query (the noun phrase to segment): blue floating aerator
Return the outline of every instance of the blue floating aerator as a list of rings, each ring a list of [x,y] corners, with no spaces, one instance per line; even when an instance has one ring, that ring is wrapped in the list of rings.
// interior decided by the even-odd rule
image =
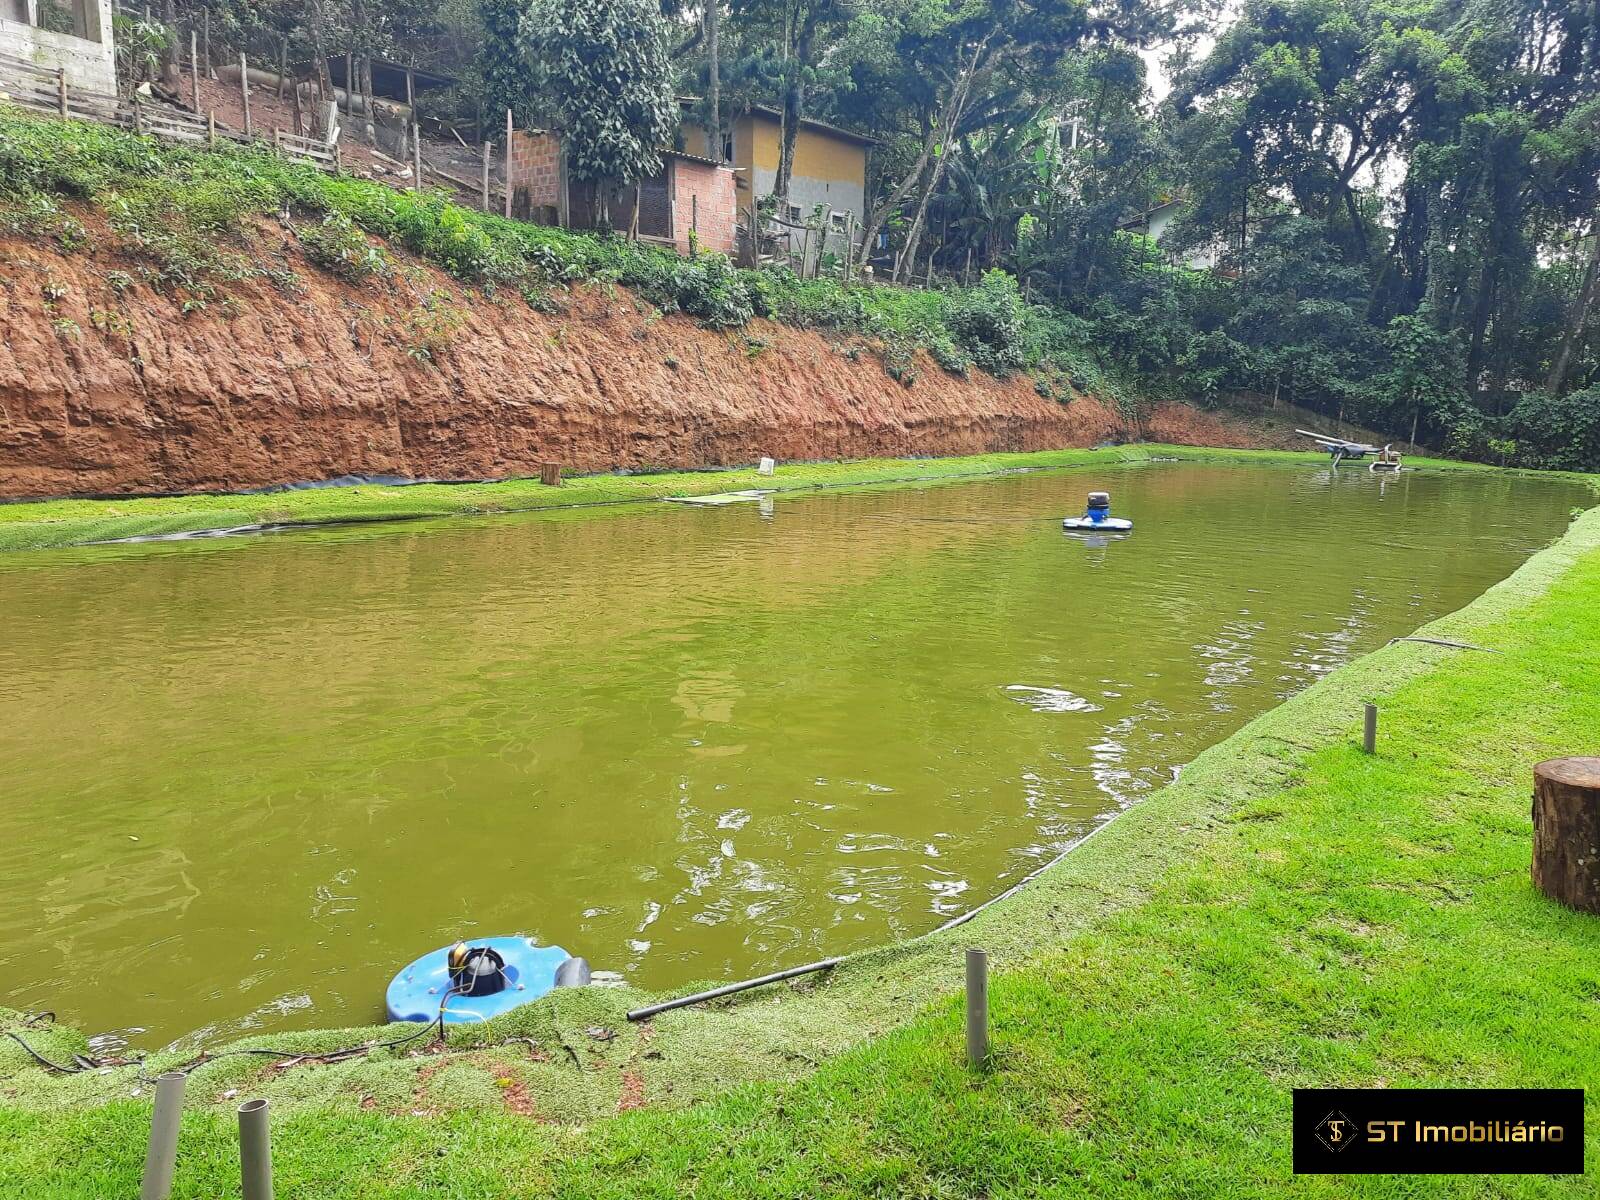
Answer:
[[[591,981],[589,963],[557,946],[540,946],[531,939],[516,936],[485,938],[469,944],[463,942],[427,953],[398,972],[386,991],[387,1010],[390,1021],[429,1022],[441,1020],[446,1024],[479,1023],[542,997],[557,987],[582,986]]]
[[[1110,498],[1107,492],[1095,491],[1088,494],[1085,516],[1064,518],[1063,529],[1077,531],[1128,532],[1133,528],[1131,520],[1110,516]]]

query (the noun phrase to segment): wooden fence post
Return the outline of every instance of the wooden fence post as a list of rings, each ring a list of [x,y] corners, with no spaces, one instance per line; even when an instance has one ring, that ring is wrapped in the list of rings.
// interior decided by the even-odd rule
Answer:
[[[240,69],[240,80],[243,105],[244,133],[247,138],[253,137],[253,126],[251,112],[247,57],[242,50],[239,57]]]
[[[68,96],[68,87],[64,68],[58,70],[57,75],[58,104],[60,116],[64,119],[70,117],[70,112]]]
[[[214,110],[208,110],[207,117],[207,131],[208,145],[214,148],[216,144],[216,120]]]
[[[193,109],[198,114],[200,110],[200,91],[199,87],[200,75],[198,36],[192,29],[190,43],[192,80],[191,92]]]
[[[214,75],[212,64],[212,55],[210,35],[210,11],[208,6],[203,11],[203,36],[204,58],[206,70],[206,76],[209,81]]]
[[[414,190],[419,194],[423,191],[422,156],[419,130],[414,129],[412,138],[413,148]]]
[[[514,121],[512,109],[508,107],[506,114],[505,176],[504,216],[509,220],[512,215],[512,138],[514,130]]]
[[[490,212],[491,158],[491,143],[485,140],[482,145],[482,163],[481,204],[482,210],[486,213]]]

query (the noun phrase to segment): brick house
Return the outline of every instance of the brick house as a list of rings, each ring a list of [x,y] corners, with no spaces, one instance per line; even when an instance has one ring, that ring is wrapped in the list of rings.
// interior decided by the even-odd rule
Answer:
[[[736,246],[737,192],[733,167],[696,155],[663,149],[661,171],[614,198],[610,206],[610,227],[635,232],[641,240],[674,247],[681,253],[689,253],[692,247],[732,255]],[[575,229],[594,228],[596,207],[593,184],[568,178],[559,137],[550,131],[532,130],[512,133],[506,172],[513,217]]]

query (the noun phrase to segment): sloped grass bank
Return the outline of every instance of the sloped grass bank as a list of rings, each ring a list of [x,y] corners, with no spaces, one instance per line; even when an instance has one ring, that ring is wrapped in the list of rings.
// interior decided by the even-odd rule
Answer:
[[[1600,663],[1600,509],[1503,583],[1425,632],[1493,648],[1496,654],[1400,643],[1340,670],[1199,757],[1177,783],[1136,807],[1018,896],[955,932],[862,955],[799,993],[765,992],[715,1010],[665,1015],[645,1029],[618,1024],[630,995],[593,992],[523,1009],[521,1023],[460,1036],[451,1053],[282,1069],[243,1059],[217,1061],[192,1075],[176,1195],[237,1195],[230,1092],[274,1097],[279,1194],[314,1197],[709,1196],[1592,1196],[1593,1180],[1576,1177],[1291,1177],[1289,1095],[1294,1085],[1586,1087],[1589,1165],[1600,1141],[1600,922],[1545,901],[1528,883],[1530,764],[1545,756],[1596,750]],[[0,1052],[0,1195],[63,1198],[134,1193],[149,1113],[130,1071],[51,1082],[9,1043]],[[974,943],[994,954],[995,1070],[975,1077],[961,1066],[960,950]],[[1360,703],[1370,698],[1384,711],[1379,755],[1356,748]],[[71,1053],[71,1033],[40,1036],[47,1053]],[[291,1035],[274,1041],[309,1048],[336,1035]]]
[[[771,477],[760,476],[754,468],[626,475],[608,474],[571,477],[559,488],[544,487],[536,478],[481,483],[386,485],[372,484],[244,494],[214,494],[148,498],[72,499],[0,504],[0,551],[55,548],[122,539],[271,526],[299,526],[501,513],[658,500],[674,495],[701,495],[752,488],[787,490],[924,482],[1022,470],[1143,462],[1162,457],[1308,462],[1305,455],[1281,451],[1252,451],[1141,444],[1094,450],[1081,449],[925,459],[874,459],[781,465]],[[1482,469],[1474,465],[1414,459],[1418,466]]]

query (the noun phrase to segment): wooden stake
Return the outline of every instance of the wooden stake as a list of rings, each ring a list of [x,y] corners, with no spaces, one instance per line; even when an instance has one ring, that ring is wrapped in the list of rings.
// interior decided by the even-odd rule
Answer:
[[[210,34],[210,11],[208,6],[203,12],[203,41],[206,76],[208,80],[214,78]]]
[[[514,121],[512,109],[508,107],[506,111],[505,182],[504,216],[509,220],[512,215],[512,195],[513,191],[512,182],[512,138],[514,131]]]
[[[414,185],[414,190],[420,193],[423,187],[422,166],[422,160],[420,132],[414,129],[412,141],[413,151]]]
[[[245,53],[241,51],[239,56],[241,93],[243,102],[244,134],[248,138],[253,136],[253,127],[250,103],[250,90],[248,78],[248,65]]]
[[[191,89],[193,110],[198,114],[200,110],[200,72],[198,42],[198,35],[191,29],[190,47],[191,55],[192,87]]]
[[[485,140],[482,145],[482,183],[481,202],[482,210],[487,214],[490,210],[491,156],[491,144]]]
[[[354,69],[354,57],[352,52],[347,50],[345,57],[345,73],[346,115],[353,126],[354,120],[354,100],[355,92]]]
[[[1534,767],[1532,882],[1549,897],[1579,911],[1600,914],[1600,757],[1575,757],[1542,761]]]
[[[1368,755],[1375,754],[1376,746],[1378,711],[1375,705],[1368,703],[1364,705],[1363,749]]]
[[[208,145],[212,147],[216,146],[216,120],[214,110],[208,110],[207,117]]]
[[[58,102],[60,115],[63,119],[70,117],[70,112],[68,96],[68,87],[64,68],[58,71]]]

